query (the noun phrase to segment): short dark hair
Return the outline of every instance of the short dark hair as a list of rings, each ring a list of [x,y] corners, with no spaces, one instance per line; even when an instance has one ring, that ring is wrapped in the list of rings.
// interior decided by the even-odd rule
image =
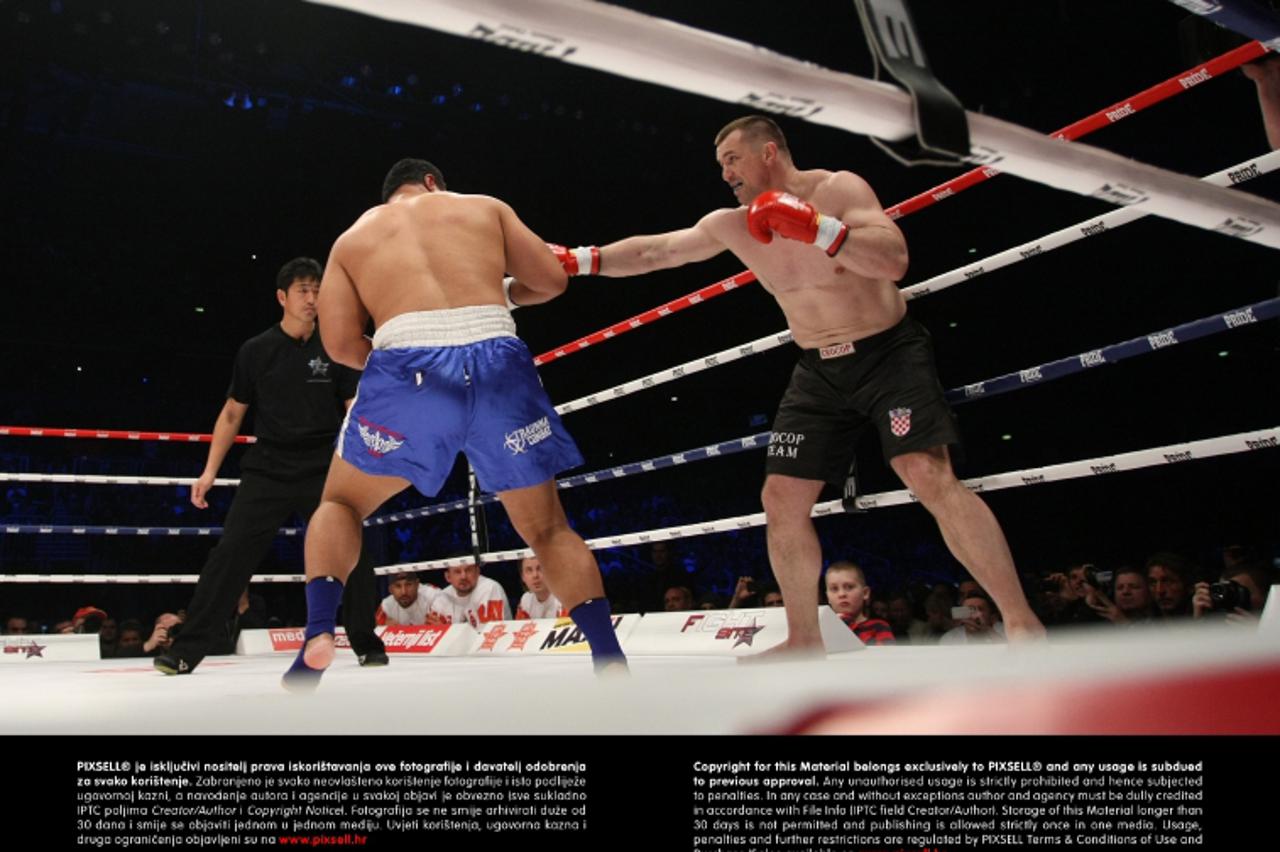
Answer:
[[[404,158],[391,167],[384,179],[381,197],[384,204],[401,187],[407,184],[421,184],[427,175],[432,175],[440,189],[446,189],[442,172],[434,164],[422,159]]]
[[[294,281],[301,279],[312,279],[319,281],[323,276],[323,268],[317,260],[307,257],[297,257],[284,264],[280,269],[276,278],[276,290],[287,291]]]
[[[732,121],[724,126],[716,135],[714,143],[718,147],[728,135],[737,130],[741,130],[744,137],[751,142],[755,142],[759,140],[775,142],[779,150],[790,156],[790,150],[784,134],[780,127],[770,118],[760,115],[750,115]]]
[[[1145,568],[1148,575],[1153,567],[1159,566],[1173,572],[1186,584],[1192,584],[1195,580],[1196,569],[1191,561],[1179,554],[1168,552],[1160,552],[1150,557],[1145,564]]]

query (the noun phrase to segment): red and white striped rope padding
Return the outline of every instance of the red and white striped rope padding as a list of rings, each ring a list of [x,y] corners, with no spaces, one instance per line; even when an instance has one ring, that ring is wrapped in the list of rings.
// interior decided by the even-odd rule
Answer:
[[[1049,135],[1059,139],[1074,140],[1115,123],[1191,88],[1265,55],[1268,51],[1260,42],[1253,41],[1157,84],[1131,97],[1100,110]],[[991,167],[979,167],[886,209],[886,213],[893,219],[917,212],[1000,174],[1001,170]]]
[[[745,271],[735,275],[603,329],[535,357],[534,362],[536,366],[541,366],[650,323],[684,309],[731,291],[756,280],[754,273]]]
[[[211,434],[122,430],[88,429],[80,428],[7,426],[0,426],[0,436],[31,437],[88,438],[119,440],[206,443],[210,442],[212,438]],[[239,435],[234,438],[234,442],[241,444],[256,443],[256,437]]]

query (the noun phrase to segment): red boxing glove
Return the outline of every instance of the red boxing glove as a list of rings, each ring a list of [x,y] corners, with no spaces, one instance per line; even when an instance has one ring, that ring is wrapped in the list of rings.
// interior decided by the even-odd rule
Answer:
[[[818,213],[812,205],[790,194],[777,191],[768,191],[761,194],[752,202],[747,215],[747,226],[751,235],[760,242],[768,244],[776,233],[786,238],[816,245],[833,257],[840,249],[848,234],[849,227],[837,218]]]
[[[572,249],[556,244],[546,243],[569,276],[574,276],[588,274],[598,274],[600,267],[600,249],[595,246],[584,246]]]

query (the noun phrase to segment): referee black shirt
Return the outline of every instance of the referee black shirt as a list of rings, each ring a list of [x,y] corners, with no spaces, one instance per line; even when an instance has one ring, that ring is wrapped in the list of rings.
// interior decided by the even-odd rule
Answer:
[[[278,323],[243,344],[237,355],[227,396],[253,408],[255,444],[245,456],[241,469],[255,469],[278,478],[323,471],[328,465],[345,413],[345,401],[355,396],[360,373],[335,363],[323,349],[318,326],[306,341],[289,336]]]

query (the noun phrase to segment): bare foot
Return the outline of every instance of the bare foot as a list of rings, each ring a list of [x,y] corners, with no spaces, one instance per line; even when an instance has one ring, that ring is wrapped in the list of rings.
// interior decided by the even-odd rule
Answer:
[[[322,674],[333,661],[335,654],[334,640],[332,634],[324,633],[313,637],[306,644],[282,678],[282,686],[288,691],[298,693],[311,693],[317,688]]]
[[[1046,630],[1039,620],[1032,616],[1029,620],[1005,622],[1005,635],[1011,644],[1029,644],[1046,642],[1047,636]]]
[[[335,654],[335,643],[332,634],[324,633],[316,636],[308,641],[304,650],[303,659],[306,665],[311,668],[322,671],[332,664]]]
[[[616,659],[596,666],[595,671],[596,676],[600,678],[609,680],[630,677],[630,672],[629,665],[625,659]]]
[[[793,662],[820,659],[825,659],[827,652],[820,638],[817,643],[809,642],[799,642],[793,643],[789,641],[755,654],[741,656],[737,658],[739,664],[760,664]]]

